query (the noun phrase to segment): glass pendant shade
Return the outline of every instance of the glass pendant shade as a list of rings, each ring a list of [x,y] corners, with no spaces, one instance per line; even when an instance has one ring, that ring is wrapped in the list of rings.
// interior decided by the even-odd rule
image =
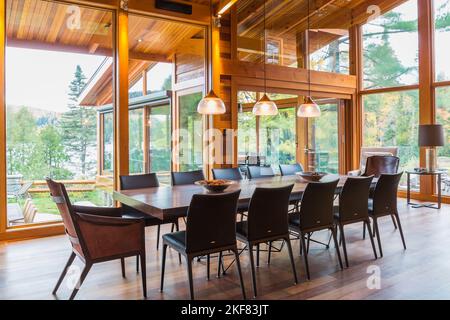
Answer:
[[[198,103],[197,112],[201,114],[208,115],[223,114],[226,112],[226,108],[224,102],[215,94],[213,90],[212,90]]]
[[[305,102],[299,106],[299,108],[297,112],[297,116],[300,117],[311,118],[316,117],[320,117],[321,113],[319,106],[313,101],[311,97],[307,96],[309,97],[306,97]]]
[[[260,99],[254,106],[252,111],[254,115],[259,116],[273,116],[278,114],[278,109],[276,103],[269,98],[265,93]]]

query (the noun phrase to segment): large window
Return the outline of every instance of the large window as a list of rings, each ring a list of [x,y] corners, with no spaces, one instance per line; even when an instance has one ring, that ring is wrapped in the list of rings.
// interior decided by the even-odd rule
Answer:
[[[450,87],[440,87],[436,89],[436,122],[444,126],[446,141],[446,145],[443,147],[438,147],[438,154],[437,163],[439,168],[446,169],[449,175],[450,173],[450,142],[449,144],[450,136]],[[444,194],[450,195],[450,179],[448,175],[447,175],[444,182],[443,189]]]
[[[362,27],[363,44],[363,81],[364,89],[369,89],[393,87],[416,84],[418,83],[418,23],[417,0],[410,0],[370,22],[366,24]]]
[[[144,152],[144,108],[137,108],[129,111],[129,170],[130,174],[141,173],[145,173]]]
[[[7,214],[8,226],[58,221],[62,219],[49,194],[44,178],[49,177],[59,181],[64,181],[72,202],[82,201],[86,204],[105,205],[111,204],[112,179],[110,175],[102,177],[98,159],[102,156],[108,169],[112,174],[112,112],[110,122],[106,121],[103,132],[97,128],[98,120],[96,107],[101,104],[99,100],[103,99],[111,103],[112,69],[104,68],[112,56],[113,14],[109,11],[69,5],[51,1],[32,0],[26,1],[6,0],[6,45],[6,97],[7,191],[8,195]],[[102,134],[107,142],[102,154],[97,134]],[[100,86],[92,86],[95,76],[101,74],[103,81]]]
[[[339,107],[338,102],[333,102],[329,103],[320,103],[321,117],[308,119],[308,165],[310,170],[333,173],[339,173],[339,137],[338,132]]]
[[[310,68],[313,70],[345,74],[349,74],[349,36],[347,30],[333,29],[329,30],[325,29],[323,30],[318,30],[315,32],[310,32],[310,37],[325,38],[324,42],[315,43],[313,40],[310,46],[310,51],[313,51],[310,55]]]
[[[203,128],[202,115],[197,112],[197,106],[202,98],[203,94],[202,92],[190,93],[192,94],[181,95],[179,98],[179,140],[179,165],[180,171],[189,171],[203,169]]]
[[[157,172],[160,183],[170,184],[171,158],[171,110],[170,105],[164,105],[160,106],[151,107],[148,122],[149,127],[150,153],[150,172]]]
[[[419,166],[418,128],[419,120],[419,105],[418,90],[394,92],[367,95],[363,96],[363,106],[364,110],[363,117],[364,124],[363,129],[363,145],[369,147],[398,147],[398,156],[400,159],[400,170],[411,169]],[[413,186],[418,188],[419,181],[413,181]],[[404,176],[402,184],[406,183],[405,182]]]

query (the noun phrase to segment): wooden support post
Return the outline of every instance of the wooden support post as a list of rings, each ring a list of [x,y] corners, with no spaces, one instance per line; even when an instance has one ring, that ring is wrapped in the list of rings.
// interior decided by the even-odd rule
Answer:
[[[419,43],[419,124],[431,124],[435,122],[434,98],[434,94],[432,85],[433,81],[433,45],[430,45],[430,42],[433,37],[433,1],[425,0],[418,0],[418,21]],[[435,185],[434,180],[429,176],[421,176],[420,183],[420,191],[422,194],[431,195],[434,193]],[[426,167],[425,152],[425,148],[421,148],[420,153],[420,167]]]
[[[114,171],[115,181],[115,189],[119,190],[119,175],[129,175],[129,125],[128,94],[129,89],[128,72],[128,13],[123,10],[118,10],[116,16],[116,37],[115,60],[115,100],[116,108],[114,113],[115,123],[114,129],[115,153]]]
[[[0,234],[6,232],[7,224],[7,183],[6,150],[6,113],[5,90],[5,50],[6,40],[5,36],[6,20],[6,14],[5,1],[0,1],[0,71],[1,69],[0,76],[0,149],[2,150],[0,153]]]

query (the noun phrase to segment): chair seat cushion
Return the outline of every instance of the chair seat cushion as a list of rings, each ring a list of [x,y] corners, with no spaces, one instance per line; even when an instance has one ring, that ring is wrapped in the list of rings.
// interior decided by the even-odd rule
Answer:
[[[236,232],[238,237],[247,238],[248,234],[248,222],[246,221],[240,221],[242,222],[237,222],[236,227]]]
[[[179,231],[177,232],[169,233],[162,236],[164,244],[166,244],[178,251],[185,251],[186,249],[186,231]]]

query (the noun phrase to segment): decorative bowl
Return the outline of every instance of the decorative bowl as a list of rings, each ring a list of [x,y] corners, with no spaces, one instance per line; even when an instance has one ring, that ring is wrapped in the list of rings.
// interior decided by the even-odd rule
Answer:
[[[325,176],[328,174],[324,172],[298,172],[296,174],[306,181],[311,181],[316,182],[320,180]]]
[[[230,180],[220,179],[216,179],[214,180],[204,180],[196,181],[195,184],[198,185],[202,186],[207,190],[213,192],[222,192],[228,188],[228,187],[234,183],[234,181]]]

